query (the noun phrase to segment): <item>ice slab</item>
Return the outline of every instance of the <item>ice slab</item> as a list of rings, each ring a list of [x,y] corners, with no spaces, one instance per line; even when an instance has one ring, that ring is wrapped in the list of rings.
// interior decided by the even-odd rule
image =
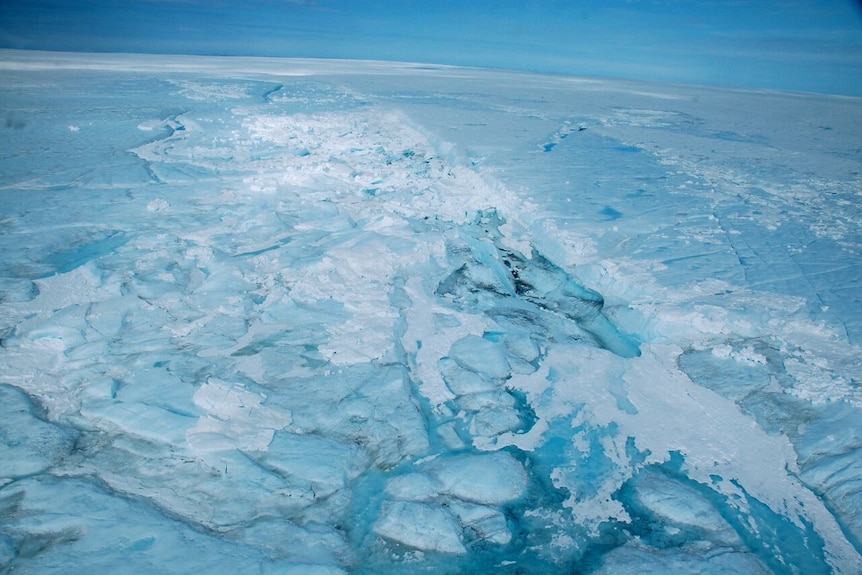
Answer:
[[[670,525],[669,530],[682,528],[699,530],[708,534],[719,542],[728,545],[738,546],[741,542],[738,535],[721,515],[714,505],[700,493],[693,488],[654,471],[645,471],[634,479],[636,502],[649,510],[650,515],[661,518]]]
[[[459,534],[460,530],[456,521],[448,511],[441,507],[416,502],[394,501],[385,503],[379,520],[374,524],[374,532],[381,536],[417,549],[441,553],[460,554],[466,553]]]
[[[475,540],[484,541],[498,545],[506,545],[511,541],[512,537],[504,514],[498,510],[487,506],[475,505],[458,501],[450,502],[450,507],[456,514],[467,538]]]
[[[12,480],[37,474],[52,467],[71,451],[75,435],[71,431],[47,422],[37,416],[38,408],[32,404],[28,397],[16,389],[7,385],[0,385],[0,408],[2,412],[0,419],[0,457],[4,462],[0,471],[0,484],[4,484]]]
[[[609,553],[604,562],[594,573],[605,575],[623,575],[672,573],[698,575],[712,573],[718,573],[740,575],[765,575],[773,572],[755,558],[744,552],[736,552],[731,549],[707,550],[694,546],[690,548],[674,549],[659,549],[634,544],[616,549]]]
[[[528,477],[522,465],[509,453],[500,451],[475,455],[462,455],[433,462],[429,465],[428,473],[436,479],[440,486],[441,491],[457,498],[481,504],[497,505],[517,499],[523,495],[528,485]]]
[[[349,482],[354,479],[366,469],[365,455],[356,444],[345,444],[319,437],[297,435],[286,433],[278,433],[267,447],[266,453],[260,457],[264,465],[293,480],[307,482],[312,488],[316,497],[326,497],[346,487]]]
[[[168,518],[145,504],[111,494],[84,480],[43,477],[23,480],[3,489],[0,500],[4,513],[4,521],[0,530],[5,540],[11,542],[15,555],[5,558],[4,567],[23,573],[67,573],[70,565],[90,571],[112,570],[123,564],[125,568],[146,571],[156,567],[163,573],[186,573],[203,569],[213,573],[231,573],[251,567],[268,574],[297,568],[297,562],[290,557],[274,558],[256,547],[198,531],[183,522]],[[320,550],[315,562],[304,558],[310,572],[318,568],[324,573],[343,573],[328,550]]]
[[[475,336],[468,336],[455,342],[449,352],[449,357],[462,367],[475,373],[494,379],[504,379],[510,375],[510,368],[505,355],[498,345],[481,337]]]

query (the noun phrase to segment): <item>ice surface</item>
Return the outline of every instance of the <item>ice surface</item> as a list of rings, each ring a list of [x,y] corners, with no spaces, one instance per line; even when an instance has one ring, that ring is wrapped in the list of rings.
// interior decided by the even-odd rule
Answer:
[[[321,573],[858,573],[862,568],[862,349],[859,99],[371,63],[3,53],[0,200],[0,570],[29,573],[81,571]]]

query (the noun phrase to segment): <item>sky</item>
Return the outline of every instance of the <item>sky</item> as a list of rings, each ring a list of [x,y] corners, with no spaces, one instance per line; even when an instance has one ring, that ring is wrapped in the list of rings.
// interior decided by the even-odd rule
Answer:
[[[235,55],[390,60],[497,68],[563,74],[841,94],[862,96],[862,0],[306,0],[0,0],[0,48],[76,51]]]

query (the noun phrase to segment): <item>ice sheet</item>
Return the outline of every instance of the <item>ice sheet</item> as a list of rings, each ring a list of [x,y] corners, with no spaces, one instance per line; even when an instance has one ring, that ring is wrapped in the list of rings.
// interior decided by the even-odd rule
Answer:
[[[852,98],[663,85],[373,63],[60,55],[1,54],[2,152],[0,159],[0,440],[0,569],[51,573],[74,561],[90,570],[243,571],[314,573],[629,573],[858,573],[862,567],[862,442],[860,252],[860,100]]]

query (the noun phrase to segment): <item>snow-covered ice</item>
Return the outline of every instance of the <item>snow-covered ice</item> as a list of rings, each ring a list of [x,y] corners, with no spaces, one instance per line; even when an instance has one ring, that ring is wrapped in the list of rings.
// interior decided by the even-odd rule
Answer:
[[[862,101],[856,98],[544,76],[443,67],[355,62],[1,52],[0,196],[0,570],[21,573],[84,571],[320,573],[857,573],[862,571],[862,179]]]

